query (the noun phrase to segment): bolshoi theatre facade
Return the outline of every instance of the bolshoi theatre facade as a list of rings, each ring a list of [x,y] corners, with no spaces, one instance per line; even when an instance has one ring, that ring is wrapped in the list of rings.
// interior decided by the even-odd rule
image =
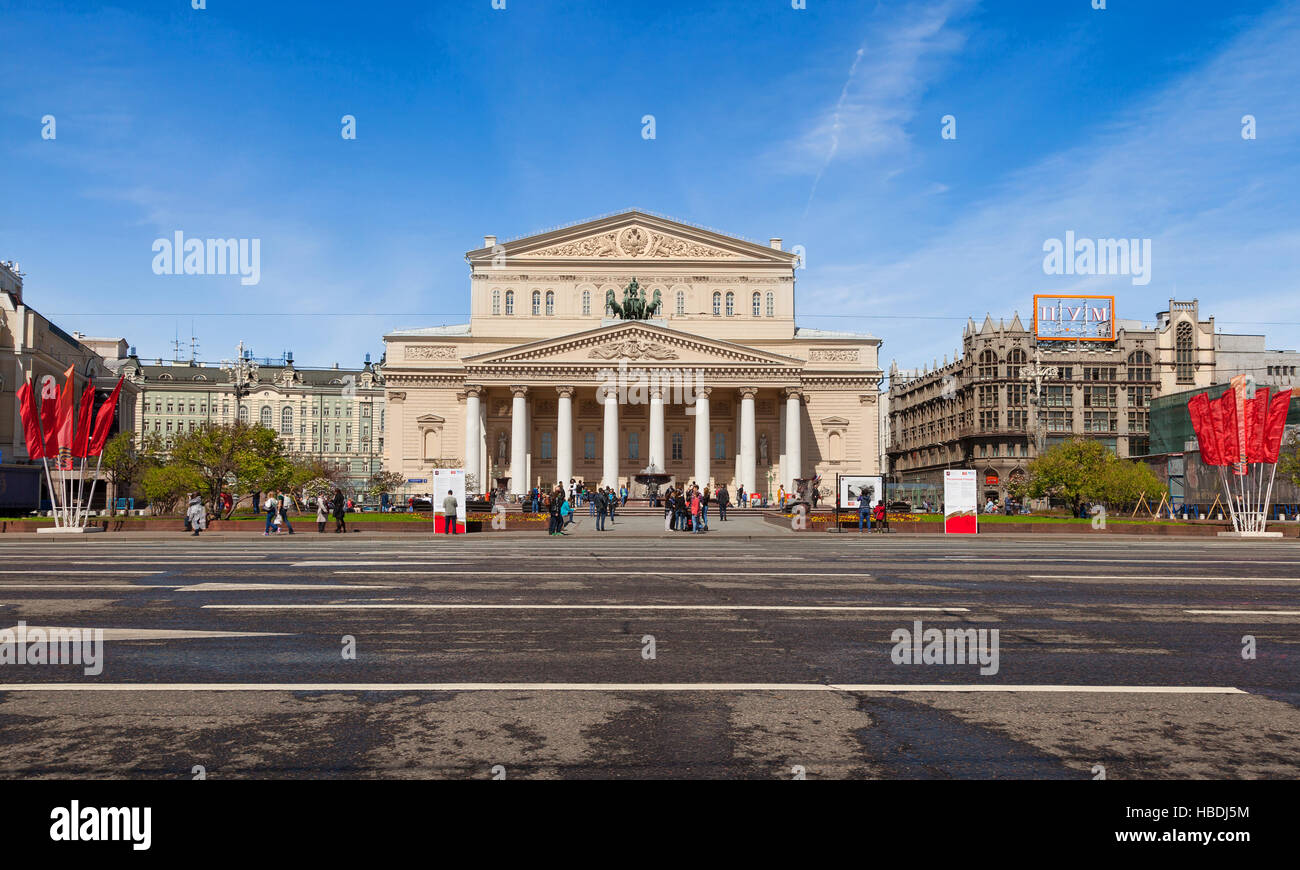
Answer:
[[[503,488],[515,493],[572,479],[642,492],[633,477],[651,465],[682,483],[742,484],[748,492],[775,494],[777,487],[820,474],[828,488],[836,472],[870,474],[879,472],[879,339],[868,335],[795,327],[795,254],[782,250],[780,238],[759,244],[639,211],[630,211],[503,243],[487,235],[483,247],[465,254],[470,267],[470,323],[394,331],[384,336],[387,411],[386,466],[413,481],[428,479],[434,467],[464,466],[476,490]]]

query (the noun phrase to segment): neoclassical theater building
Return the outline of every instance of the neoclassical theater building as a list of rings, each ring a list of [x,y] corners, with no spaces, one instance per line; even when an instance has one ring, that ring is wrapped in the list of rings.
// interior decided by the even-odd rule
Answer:
[[[429,479],[433,467],[464,466],[478,490],[504,488],[514,493],[571,479],[643,492],[633,477],[651,465],[681,483],[743,484],[747,492],[774,494],[778,486],[819,475],[828,491],[836,473],[877,473],[879,466],[879,339],[868,335],[796,327],[795,271],[799,260],[775,238],[764,245],[634,210],[502,243],[486,235],[483,247],[469,252],[471,313],[469,324],[398,330],[385,335],[388,424],[385,464],[413,482]],[[646,316],[620,311],[634,282],[633,298]]]

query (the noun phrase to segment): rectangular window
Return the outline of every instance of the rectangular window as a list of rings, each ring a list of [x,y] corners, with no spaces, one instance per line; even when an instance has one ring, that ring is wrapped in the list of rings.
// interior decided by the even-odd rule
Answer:
[[[548,432],[543,432],[541,438],[541,460],[548,460],[553,459],[552,438],[552,433]]]
[[[998,403],[998,387],[994,386],[980,386],[979,391],[980,407],[985,408],[997,407]]]
[[[1049,432],[1073,432],[1072,410],[1049,410],[1046,414],[1046,427]]]
[[[640,460],[640,452],[639,447],[640,441],[638,432],[631,432],[628,437],[628,458],[634,460]]]
[[[671,437],[671,458],[675,461],[679,461],[683,459],[683,435],[679,432],[674,432]]]
[[[1143,410],[1130,410],[1128,413],[1128,429],[1130,433],[1145,433],[1149,431],[1149,411]]]
[[[1022,407],[1026,407],[1028,403],[1028,390],[1029,388],[1027,384],[1010,384],[1007,388],[1007,406],[1013,408]]]
[[[1008,412],[1008,428],[1015,430],[1025,430],[1028,426],[1028,412],[1025,410],[1012,410]]]
[[[981,431],[993,431],[997,429],[999,416],[998,411],[981,411],[979,417],[979,423]]]
[[[1072,404],[1072,387],[1068,386],[1049,386],[1046,388],[1045,405],[1048,407],[1070,407]]]
[[[1104,387],[1088,386],[1083,388],[1083,403],[1085,408],[1110,408],[1116,405],[1116,387]]]
[[[1153,387],[1128,387],[1128,403],[1131,408],[1148,408],[1151,402]]]
[[[1114,412],[1087,410],[1084,414],[1084,431],[1088,433],[1103,433],[1117,431],[1117,416]]]
[[[594,432],[586,432],[584,435],[584,459],[593,460],[596,458],[596,436]]]
[[[725,433],[721,432],[714,433],[713,456],[712,458],[721,460],[727,458],[726,449],[726,438]]]

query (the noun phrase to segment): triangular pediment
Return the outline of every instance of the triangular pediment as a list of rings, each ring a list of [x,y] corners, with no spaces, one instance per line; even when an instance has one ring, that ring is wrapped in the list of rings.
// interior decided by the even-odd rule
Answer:
[[[648,321],[629,321],[556,338],[539,341],[468,357],[463,362],[468,367],[528,364],[586,365],[601,368],[616,365],[622,360],[644,366],[659,364],[671,366],[765,366],[785,368],[804,364],[799,359],[680,331]]]
[[[438,415],[430,413],[419,416],[416,419],[416,423],[421,424],[440,424],[445,423],[445,419]]]
[[[660,263],[671,261],[782,265],[793,266],[797,259],[796,254],[663,217],[633,210],[468,252],[466,256],[473,263],[492,263],[495,258],[504,256],[506,262],[535,261],[547,262],[592,260]]]

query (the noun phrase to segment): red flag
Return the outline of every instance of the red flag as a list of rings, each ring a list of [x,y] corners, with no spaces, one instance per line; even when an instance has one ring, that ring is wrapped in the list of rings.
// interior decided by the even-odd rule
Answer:
[[[1222,445],[1222,454],[1225,465],[1236,465],[1241,462],[1236,411],[1236,398],[1235,391],[1229,390],[1211,404],[1211,412],[1215,425],[1215,429]]]
[[[1244,400],[1245,420],[1245,440],[1244,449],[1248,462],[1263,463],[1265,421],[1269,403],[1269,391],[1267,387],[1261,387],[1256,390],[1256,397]]]
[[[1291,401],[1292,390],[1288,389],[1278,392],[1273,396],[1269,405],[1264,427],[1264,457],[1262,461],[1275,464],[1279,458],[1281,442]]]
[[[77,457],[83,457],[87,455],[95,393],[93,382],[86,385],[82,395],[81,403],[78,408],[72,453]]]
[[[115,414],[123,379],[119,378],[118,382],[111,394],[97,413],[94,429],[90,439],[87,451],[87,456],[99,456],[104,449]]]
[[[57,406],[59,395],[59,389],[57,381],[50,375],[45,380],[41,392],[40,415],[40,422],[44,444],[43,455],[48,458],[55,458],[58,454],[57,423]]]
[[[74,420],[73,403],[75,399],[75,365],[71,365],[64,374],[65,382],[57,403],[57,422],[58,456],[63,467],[71,467],[71,451],[74,434]]]
[[[1206,465],[1217,466],[1224,465],[1226,461],[1223,455],[1222,445],[1211,414],[1211,403],[1207,393],[1200,393],[1188,401],[1188,409],[1201,453],[1201,459]]]
[[[28,455],[32,459],[43,458],[45,454],[40,432],[40,427],[34,394],[30,382],[26,382],[17,390],[17,395],[20,405],[20,412]]]

